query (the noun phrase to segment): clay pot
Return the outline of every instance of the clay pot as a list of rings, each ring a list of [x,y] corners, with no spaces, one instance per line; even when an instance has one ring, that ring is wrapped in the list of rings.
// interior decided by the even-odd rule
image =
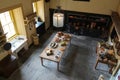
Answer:
[[[58,32],[57,34],[59,38],[60,37],[64,35],[62,32]]]

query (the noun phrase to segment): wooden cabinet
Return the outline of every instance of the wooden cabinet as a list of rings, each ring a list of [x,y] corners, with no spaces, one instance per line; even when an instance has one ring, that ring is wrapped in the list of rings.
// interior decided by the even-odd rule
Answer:
[[[16,57],[12,55],[7,55],[5,58],[0,61],[0,75],[2,75],[4,77],[9,77],[18,67],[18,65]]]

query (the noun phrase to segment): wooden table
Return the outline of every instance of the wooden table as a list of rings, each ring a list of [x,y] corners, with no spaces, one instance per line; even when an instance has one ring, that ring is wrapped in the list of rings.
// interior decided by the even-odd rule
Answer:
[[[41,63],[43,67],[43,59],[44,59],[58,63],[57,64],[57,69],[59,72],[59,64],[62,58],[63,54],[64,54],[66,49],[69,43],[70,44],[71,44],[71,35],[70,34],[67,35],[70,35],[70,38],[69,36],[68,40],[64,41],[66,42],[66,46],[61,46],[61,43],[60,45],[61,42],[59,42],[57,48],[53,48],[49,45],[53,42],[55,42],[55,39],[58,38],[57,33],[48,45],[43,51],[40,55]],[[49,50],[47,49],[52,49],[53,53],[53,55],[51,55],[47,56],[46,50]],[[59,57],[57,58],[54,56],[59,55]],[[63,33],[66,34],[68,33]],[[61,36],[61,38],[62,38],[62,37]],[[62,40],[61,39],[61,41],[62,41]]]

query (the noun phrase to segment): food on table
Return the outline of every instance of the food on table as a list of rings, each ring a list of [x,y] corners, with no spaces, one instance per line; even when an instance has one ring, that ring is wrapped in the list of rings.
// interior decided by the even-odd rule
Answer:
[[[65,47],[61,47],[60,50],[63,51],[65,50]]]
[[[59,55],[55,55],[55,58],[58,59],[59,57]]]
[[[55,53],[55,58],[58,59],[61,55],[61,51],[57,50]]]
[[[59,45],[55,42],[53,42],[49,45],[53,48],[57,48],[58,46]]]
[[[57,35],[59,37],[63,36],[64,35],[63,32],[58,32]]]
[[[65,34],[61,37],[63,41],[69,41],[71,36],[69,34]]]
[[[61,46],[66,46],[66,42],[64,41],[62,41],[61,44]]]
[[[68,34],[64,34],[65,38],[69,38],[72,37]]]
[[[51,49],[47,49],[46,52],[47,56],[53,55],[53,50]]]
[[[55,42],[59,43],[61,40],[60,38],[55,38]]]
[[[61,41],[66,41],[68,39],[64,36],[63,35],[61,39],[63,40]]]

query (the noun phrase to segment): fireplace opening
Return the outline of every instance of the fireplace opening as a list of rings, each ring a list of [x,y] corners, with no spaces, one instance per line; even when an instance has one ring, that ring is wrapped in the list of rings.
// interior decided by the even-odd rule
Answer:
[[[108,38],[109,27],[108,25],[109,21],[109,17],[106,17],[101,15],[89,14],[75,13],[68,13],[67,18],[67,26],[66,26],[68,31],[71,33],[79,35],[91,36],[92,37],[101,38],[105,40],[109,39]]]

